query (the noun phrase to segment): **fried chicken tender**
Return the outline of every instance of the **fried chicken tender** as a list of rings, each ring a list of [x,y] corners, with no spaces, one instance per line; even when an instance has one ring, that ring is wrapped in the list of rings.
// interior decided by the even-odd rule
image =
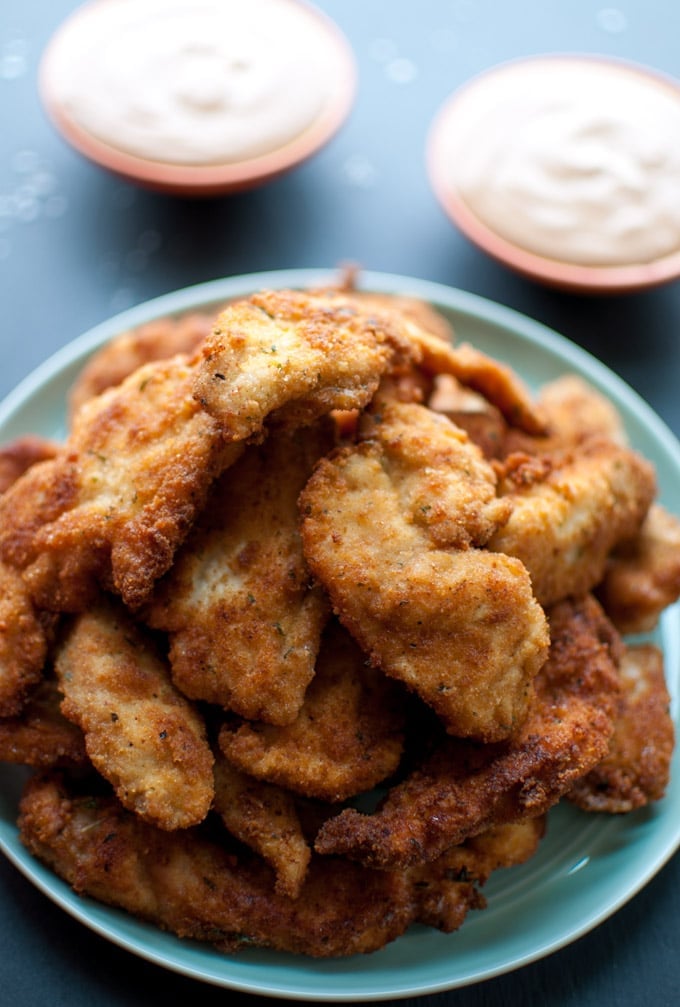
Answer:
[[[226,726],[220,731],[219,743],[222,750],[233,764],[257,778],[278,784],[295,793],[332,802],[340,801],[376,786],[396,770],[403,752],[405,715],[402,693],[392,681],[365,664],[365,657],[348,634],[333,621],[325,633],[314,676],[297,719],[290,725],[278,727],[257,723],[245,723],[233,730]]]
[[[0,717],[11,717],[19,714],[30,691],[40,680],[47,655],[48,643],[44,622],[36,612],[30,598],[21,574],[0,560]]]
[[[455,423],[467,431],[472,440],[480,446],[486,458],[504,458],[516,452],[522,452],[530,455],[543,454],[577,446],[594,437],[607,439],[620,445],[628,443],[622,419],[615,406],[596,389],[578,375],[567,374],[543,385],[539,390],[535,400],[535,407],[544,421],[543,432],[527,432],[516,426],[511,426],[496,407],[449,375],[444,374],[438,376],[428,402],[430,408],[444,413]]]
[[[603,440],[589,440],[579,450],[537,457],[519,454],[510,456],[500,470],[499,493],[513,504],[511,517],[489,540],[488,549],[520,559],[530,573],[536,598],[545,608],[568,596],[577,596],[590,590],[602,579],[610,552],[621,542],[636,535],[657,492],[653,466],[631,449]]]
[[[680,598],[680,521],[660,504],[653,503],[636,537],[620,543],[608,557],[603,579],[597,588],[597,595],[611,619],[621,632],[630,634],[650,631],[656,626],[662,611]]]
[[[38,462],[53,458],[60,451],[60,446],[54,441],[32,434],[26,434],[0,446],[0,494],[4,493],[26,471]]]
[[[274,891],[293,899],[299,895],[311,857],[311,849],[304,836],[292,795],[282,788],[257,780],[233,766],[225,758],[218,756],[214,766],[215,786],[214,807],[229,832],[264,858],[272,867],[276,876]]]
[[[322,459],[300,497],[303,547],[309,566],[329,594],[335,612],[376,666],[403,682],[437,712],[450,732],[490,742],[507,736],[527,713],[533,678],[547,656],[548,635],[545,617],[533,596],[527,571],[517,559],[477,548],[506,517],[505,504],[496,500],[494,474],[464,433],[423,406],[392,403],[374,417],[365,442]]]
[[[418,915],[418,894],[406,874],[370,871],[341,860],[317,860],[312,864],[300,898],[293,900],[273,892],[271,869],[261,861],[236,855],[192,830],[165,834],[124,811],[117,802],[92,796],[72,797],[56,779],[33,781],[21,803],[21,836],[28,849],[57,872],[79,892],[120,907],[183,937],[206,941],[232,953],[246,946],[264,946],[322,958],[372,952],[399,936]]]
[[[144,819],[166,830],[184,828],[201,822],[209,812],[214,793],[213,756],[206,739],[204,722],[190,703],[173,686],[164,663],[153,644],[123,609],[102,600],[89,612],[77,616],[56,651],[55,670],[63,696],[62,713],[84,731],[87,754],[95,767],[112,785],[122,804]]]
[[[260,436],[266,422],[290,428],[305,425],[334,410],[349,410],[365,407],[375,391],[383,373],[417,355],[406,325],[391,314],[379,315],[366,312],[346,298],[292,291],[265,291],[226,307],[202,348],[202,361],[195,385],[196,396],[220,424],[225,438],[236,441]]]
[[[31,693],[19,714],[13,717],[0,718],[0,762],[4,762],[37,767],[48,767],[60,765],[86,765],[88,761],[82,731],[62,715],[60,707],[62,696],[53,678],[45,676]]]
[[[205,498],[213,478],[239,455],[240,446],[223,444],[216,422],[203,411],[192,395],[194,370],[186,358],[176,357],[169,361],[146,365],[119,385],[82,406],[64,450],[55,459],[34,465],[0,499],[0,559],[22,572],[36,606],[50,610],[78,612],[87,607],[102,587],[118,592],[129,607],[141,605],[148,597],[157,578],[166,572]]]
[[[188,697],[210,701],[248,718],[275,724],[291,723],[296,718],[312,676],[322,630],[328,616],[328,604],[320,589],[311,587],[298,529],[297,498],[319,456],[333,443],[324,425],[292,432],[276,431],[260,446],[249,446],[240,460],[215,483],[207,504],[168,576],[159,584],[145,618],[151,626],[170,632],[170,659],[174,681]]]
[[[621,415],[613,403],[588,382],[576,374],[566,374],[543,385],[537,394],[537,405],[545,419],[546,430],[543,436],[529,436],[517,429],[508,429],[504,438],[502,454],[506,456],[514,452],[521,451],[531,454],[551,452],[580,445],[593,438],[604,439],[622,446],[627,444],[627,436]]]
[[[662,798],[668,784],[674,744],[674,726],[670,711],[670,698],[665,681],[662,652],[650,643],[627,646],[620,667],[622,691],[615,729],[608,753],[600,763],[580,780],[568,794],[569,799],[583,810],[596,812],[625,813]]]
[[[152,361],[167,359],[179,354],[192,354],[211,330],[215,313],[192,312],[178,317],[165,317],[153,320],[116,336],[93,354],[80,372],[69,393],[68,405],[71,421],[82,404],[107,389],[118,384],[140,367]]]
[[[468,343],[462,343],[452,346],[423,330],[415,330],[413,336],[420,352],[419,366],[425,371],[437,376],[446,375],[453,377],[465,388],[478,393],[500,412],[509,425],[520,428],[529,434],[538,435],[545,433],[546,421],[531,392],[513,369],[490,357]]]
[[[434,861],[408,868],[409,875],[421,891],[421,905],[418,921],[447,933],[460,929],[470,909],[484,909],[487,903],[480,890],[494,871],[524,863],[534,855],[545,832],[545,816],[522,822],[500,825],[451,848]],[[441,883],[445,880],[453,881],[455,886]]]
[[[429,758],[389,792],[375,814],[364,814],[348,808],[321,826],[314,847],[319,853],[346,855],[374,868],[397,868],[435,859],[452,846],[498,825],[543,815],[606,755],[613,732],[620,687],[617,666],[621,651],[621,641],[594,598],[589,597],[579,602],[562,602],[550,611],[551,648],[550,657],[536,678],[535,695],[527,720],[511,739],[500,744],[479,746],[450,737],[441,741]]]
[[[313,858],[304,886],[296,900],[273,892],[270,868],[261,861],[230,851],[194,828],[166,834],[125,811],[116,800],[89,793],[78,795],[56,774],[30,780],[20,804],[20,836],[27,849],[73,886],[76,891],[121,908],[182,937],[212,943],[225,952],[234,952],[244,947],[268,947],[319,958],[342,957],[373,952],[403,934],[412,923],[422,922],[450,932],[461,924],[468,910],[484,905],[475,884],[483,881],[493,865],[517,863],[536,849],[536,834],[525,827],[501,829],[468,849],[447,855],[446,861],[413,871],[376,871],[337,858]]]

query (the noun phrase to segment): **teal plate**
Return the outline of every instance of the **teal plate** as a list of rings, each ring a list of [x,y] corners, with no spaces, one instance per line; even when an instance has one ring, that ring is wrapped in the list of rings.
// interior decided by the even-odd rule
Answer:
[[[275,997],[322,1001],[380,1000],[435,993],[479,982],[538,960],[582,936],[618,910],[658,872],[680,845],[680,777],[677,754],[666,798],[649,808],[624,816],[587,815],[562,804],[549,813],[548,832],[537,853],[527,864],[496,873],[485,888],[488,908],[470,915],[460,931],[448,936],[419,926],[376,954],[337,960],[314,960],[261,950],[245,950],[232,958],[194,942],[182,941],[116,910],[79,896],[27,853],[18,840],[16,825],[18,796],[25,771],[6,766],[0,768],[0,848],[25,876],[68,913],[112,942],[163,967],[217,986]],[[512,365],[533,388],[568,371],[581,374],[613,401],[624,418],[631,443],[657,466],[661,503],[680,515],[680,444],[654,412],[622,381],[590,355],[547,328],[515,312],[475,296],[437,284],[391,275],[366,273],[361,282],[368,289],[412,295],[430,302],[453,322],[457,337]],[[28,378],[0,405],[0,442],[30,431],[54,438],[65,434],[65,395],[88,355],[117,333],[157,317],[200,308],[212,309],[225,301],[267,287],[308,287],[333,281],[331,271],[294,270],[259,274],[211,282],[155,299],[111,319],[63,348]],[[677,721],[680,656],[680,612],[675,605],[668,609],[651,639],[663,648],[674,716]]]

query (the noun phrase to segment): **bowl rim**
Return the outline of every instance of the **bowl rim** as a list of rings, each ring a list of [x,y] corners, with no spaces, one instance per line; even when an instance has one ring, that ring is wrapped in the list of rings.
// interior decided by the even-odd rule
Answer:
[[[346,36],[332,18],[307,0],[276,0],[281,4],[299,10],[317,23],[330,44],[334,56],[329,63],[334,79],[327,101],[309,126],[288,142],[262,154],[238,161],[205,165],[176,163],[142,157],[116,147],[91,133],[66,112],[54,94],[51,79],[53,61],[64,36],[79,18],[98,6],[108,4],[116,0],[86,0],[71,13],[54,32],[43,51],[38,70],[38,92],[46,114],[62,137],[77,151],[91,162],[127,180],[161,191],[209,196],[245,190],[273,179],[297,166],[320,150],[338,131],[349,115],[356,97],[358,72],[354,52]]]
[[[446,160],[445,142],[460,105],[477,85],[532,64],[589,63],[612,67],[652,82],[670,91],[680,104],[680,81],[661,71],[629,59],[589,52],[549,52],[505,60],[482,71],[464,82],[445,99],[431,122],[426,144],[426,167],[433,192],[448,217],[471,242],[494,259],[524,276],[568,291],[601,293],[632,292],[660,285],[680,277],[680,249],[646,262],[607,266],[580,264],[552,258],[531,251],[505,238],[477,216],[460,194],[451,177]]]

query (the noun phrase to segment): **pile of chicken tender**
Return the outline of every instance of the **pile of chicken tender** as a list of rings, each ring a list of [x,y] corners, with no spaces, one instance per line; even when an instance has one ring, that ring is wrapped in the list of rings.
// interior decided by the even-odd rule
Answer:
[[[30,433],[0,448],[0,761],[31,767],[19,806],[18,832],[27,849],[78,892],[228,953],[256,945],[320,958],[374,952],[417,923],[451,933],[486,902],[481,890],[493,871],[528,861],[540,845],[550,807],[567,800],[585,813],[625,814],[664,797],[675,739],[661,650],[645,637],[680,594],[680,521],[658,503],[654,466],[630,446],[615,406],[575,374],[530,391],[513,369],[457,338],[445,317],[420,300],[359,290],[349,284],[315,290],[265,290],[209,312],[161,319],[122,334],[92,356],[70,391],[68,436],[60,444]]]

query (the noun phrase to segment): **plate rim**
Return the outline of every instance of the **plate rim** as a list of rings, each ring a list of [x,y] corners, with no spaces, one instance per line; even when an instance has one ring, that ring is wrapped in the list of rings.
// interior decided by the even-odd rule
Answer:
[[[223,988],[279,998],[330,1002],[373,1001],[430,995],[483,982],[517,970],[550,955],[583,937],[621,909],[666,865],[680,845],[680,822],[667,834],[656,853],[619,896],[588,916],[582,925],[509,962],[502,962],[480,975],[390,985],[385,978],[379,988],[322,989],[324,972],[310,972],[311,987],[302,986],[294,973],[289,983],[209,974],[198,967],[179,962],[116,931],[115,918],[128,915],[103,905],[104,913],[114,912],[114,924],[106,925],[93,920],[88,909],[102,905],[75,895],[68,885],[19,847],[8,844],[0,821],[0,851],[38,889],[71,916],[112,943],[160,967]],[[680,472],[680,442],[658,414],[622,378],[587,351],[549,327],[516,310],[476,294],[429,280],[389,273],[366,271],[359,276],[359,288],[417,297],[483,324],[510,330],[513,337],[531,345],[540,344],[557,357],[586,372],[589,379],[618,398],[672,457]],[[263,288],[328,286],[337,283],[337,269],[286,269],[253,273],[207,281],[157,296],[109,318],[67,343],[26,376],[0,404],[0,438],[4,426],[26,405],[46,382],[57,379],[66,368],[79,364],[115,334],[161,316],[212,306]],[[329,968],[352,959],[331,959],[327,964]],[[344,974],[337,970],[330,981],[341,982]],[[222,961],[234,961],[215,952]]]

